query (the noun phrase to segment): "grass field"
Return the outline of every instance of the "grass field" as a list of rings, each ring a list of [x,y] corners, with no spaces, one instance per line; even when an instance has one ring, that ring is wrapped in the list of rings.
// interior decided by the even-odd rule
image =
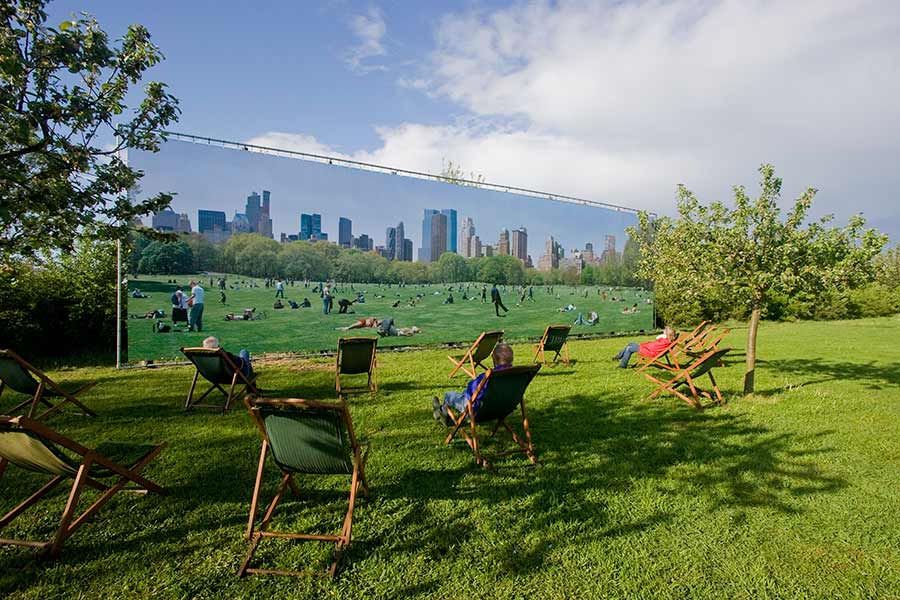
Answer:
[[[496,474],[478,468],[464,443],[441,444],[445,429],[432,420],[429,397],[465,383],[447,380],[448,363],[443,352],[387,353],[380,358],[380,393],[350,398],[357,432],[372,445],[368,470],[373,496],[358,505],[351,548],[339,579],[254,577],[239,580],[235,574],[247,547],[243,539],[260,443],[257,431],[241,405],[226,415],[180,411],[193,372],[184,366],[122,371],[105,368],[64,369],[51,373],[65,382],[101,381],[85,399],[100,415],[93,419],[61,414],[51,424],[89,446],[105,439],[167,440],[170,445],[146,473],[169,489],[167,497],[118,496],[68,542],[58,562],[38,562],[27,548],[0,548],[0,598],[626,598],[717,599],[900,598],[900,374],[897,347],[900,319],[886,318],[830,323],[762,324],[756,396],[740,398],[742,328],[726,341],[736,350],[717,376],[729,404],[699,412],[672,398],[644,401],[652,386],[633,370],[616,370],[609,358],[626,340],[611,339],[574,342],[571,349],[576,364],[543,369],[527,392],[533,436],[542,469],[515,455],[496,461]],[[299,479],[303,495],[284,504],[274,525],[337,532],[346,503],[346,478]],[[256,367],[267,394],[333,399],[331,360],[263,362]],[[271,542],[256,554],[266,566],[286,568],[309,563],[325,568],[327,546]],[[50,535],[59,517],[66,495],[60,492],[3,535]],[[0,510],[6,511],[42,480],[11,467],[0,481]],[[270,463],[264,498],[271,498],[278,473]],[[516,345],[517,363],[527,362],[527,347]]]
[[[645,302],[653,293],[629,289],[609,292],[605,302],[595,286],[576,288],[557,286],[551,296],[541,287],[534,287],[534,301],[515,306],[519,298],[511,287],[501,294],[509,312],[499,319],[491,304],[481,304],[479,283],[468,290],[477,299],[464,301],[454,285],[454,305],[442,304],[447,295],[447,285],[411,285],[401,288],[369,284],[354,284],[355,290],[366,290],[367,303],[353,305],[356,315],[337,314],[337,299],[353,299],[356,293],[345,284],[335,298],[335,309],[330,315],[323,315],[321,299],[302,283],[285,289],[285,297],[300,302],[308,296],[313,308],[273,310],[275,290],[262,287],[250,288],[244,285],[238,290],[226,289],[227,305],[221,305],[219,291],[210,288],[208,275],[203,282],[206,294],[202,333],[190,333],[185,326],[167,335],[153,333],[151,320],[129,319],[128,353],[130,362],[178,358],[180,347],[200,344],[206,335],[214,335],[229,346],[249,349],[251,353],[298,352],[334,350],[338,338],[344,336],[370,336],[376,333],[371,329],[336,331],[336,327],[350,325],[358,317],[393,317],[398,327],[418,326],[423,332],[411,337],[385,337],[378,343],[383,346],[430,345],[441,343],[470,343],[482,330],[505,329],[507,339],[522,340],[540,337],[546,324],[572,324],[580,311],[586,318],[593,309],[601,318],[597,326],[576,326],[572,332],[586,334],[648,330],[653,329],[653,307]],[[170,297],[176,287],[162,278],[131,280],[130,289],[138,288],[151,297],[144,299],[129,298],[128,313],[141,315],[155,309],[164,310],[170,323]],[[256,307],[258,313],[266,312],[266,319],[254,321],[224,321],[225,313],[240,313],[246,307]],[[413,308],[407,305],[408,298],[423,294],[422,302]],[[570,303],[578,307],[576,312],[560,313],[557,309]],[[639,304],[639,313],[624,315],[621,310]],[[190,276],[177,276],[178,284],[187,289]],[[403,300],[398,308],[391,307],[397,300]]]

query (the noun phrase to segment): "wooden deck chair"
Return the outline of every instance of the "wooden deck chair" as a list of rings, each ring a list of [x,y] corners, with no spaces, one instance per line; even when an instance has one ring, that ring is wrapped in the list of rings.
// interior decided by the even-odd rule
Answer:
[[[211,349],[200,347],[180,349],[193,364],[196,369],[185,404],[184,410],[188,411],[194,408],[215,408],[227,412],[235,399],[242,395],[249,393],[258,394],[259,390],[256,384],[257,374],[253,373],[250,377],[245,376],[239,366],[235,364],[224,350],[220,348]],[[200,402],[216,389],[226,397],[225,406],[216,404],[200,404]],[[201,375],[211,384],[210,388],[195,399],[194,394],[198,380]],[[230,385],[228,391],[224,390],[223,385]]]
[[[365,471],[368,450],[364,455],[356,439],[348,406],[341,395],[336,403],[317,402],[298,399],[260,399],[247,396],[245,402],[263,438],[246,535],[251,542],[249,550],[237,573],[242,577],[248,574],[305,575],[311,572],[250,568],[250,562],[262,539],[271,537],[335,543],[334,558],[327,572],[333,578],[345,547],[350,544],[353,513],[360,484],[366,497],[369,492]],[[328,475],[335,474],[350,475],[349,505],[340,535],[319,535],[271,531],[269,526],[276,508],[288,486],[295,495],[299,494],[294,478],[294,474]],[[281,472],[280,484],[258,527],[255,524],[266,458],[269,453]]]
[[[474,452],[476,464],[491,468],[481,453],[478,440],[477,427],[480,423],[495,421],[491,436],[495,434],[501,425],[509,432],[519,448],[498,454],[498,456],[520,451],[525,453],[532,463],[538,463],[534,450],[529,427],[524,394],[528,386],[540,369],[542,365],[530,365],[496,370],[488,370],[472,396],[477,397],[484,390],[477,416],[474,414],[471,399],[467,404],[465,411],[459,415],[451,409],[447,410],[454,422],[453,428],[444,441],[449,445],[457,432],[461,432],[467,443]],[[523,431],[525,442],[518,436],[513,428],[506,422],[506,418],[515,411],[518,406],[521,410]],[[466,431],[465,422],[468,417],[470,431]]]
[[[448,359],[455,365],[449,376],[451,379],[460,369],[473,380],[477,375],[477,366],[487,371],[488,367],[483,364],[483,361],[490,357],[496,345],[501,339],[504,333],[504,330],[483,332],[468,349],[465,354],[458,358],[448,355]]]
[[[646,378],[658,386],[647,398],[649,400],[665,392],[670,392],[696,408],[704,408],[703,399],[709,400],[718,405],[724,404],[724,400],[713,375],[712,369],[720,364],[723,356],[729,352],[730,348],[718,349],[710,349],[690,362],[683,367],[666,369],[671,373],[670,377],[656,377],[648,373],[644,373]],[[703,375],[708,375],[712,386],[712,392],[702,390],[696,383]],[[679,389],[687,385],[687,389],[683,392]],[[712,393],[716,393],[714,398]]]
[[[30,396],[30,398],[5,412],[12,415],[28,406],[27,416],[31,418],[42,419],[62,410],[67,402],[80,407],[82,415],[97,416],[76,397],[94,387],[97,382],[91,382],[71,391],[67,391],[41,371],[10,350],[0,349],[0,395],[6,387],[16,392]],[[38,408],[42,404],[48,407],[43,413],[36,415]]]
[[[377,391],[377,384],[375,375],[376,359],[377,337],[354,337],[352,338],[339,338],[338,343],[338,349],[336,357],[336,365],[335,388],[339,394],[342,390],[340,375],[368,374],[367,387],[373,393]]]
[[[555,363],[561,357],[566,365],[570,364],[568,349],[567,338],[571,329],[570,325],[548,325],[542,337],[540,342],[535,348],[534,361],[546,365],[545,352],[556,352],[551,362]],[[560,355],[564,350],[564,356]],[[540,361],[537,360],[540,355]]]
[[[675,338],[670,345],[650,358],[635,352],[637,359],[635,367],[639,373],[651,366],[658,367],[666,366],[670,367],[674,365],[670,356],[677,354],[677,350],[682,339],[682,334],[676,331]]]
[[[149,445],[129,444],[106,442],[92,449],[81,445],[31,418],[23,417],[0,417],[0,479],[9,464],[33,472],[52,476],[50,480],[0,519],[0,532],[27,509],[38,502],[63,481],[72,480],[67,502],[55,534],[50,541],[36,541],[20,539],[0,538],[0,545],[16,545],[37,548],[45,555],[58,556],[65,540],[69,537],[119,491],[126,490],[164,494],[163,488],[140,475],[142,469],[159,454],[167,444]],[[76,512],[81,494],[86,486],[101,492],[94,502],[76,517]]]

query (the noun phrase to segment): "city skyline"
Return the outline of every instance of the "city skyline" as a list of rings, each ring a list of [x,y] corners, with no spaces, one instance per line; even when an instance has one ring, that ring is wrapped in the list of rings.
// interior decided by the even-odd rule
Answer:
[[[456,235],[446,234],[446,249],[456,247],[457,254],[467,256],[470,250],[461,246],[466,238],[466,221],[459,227],[459,216],[474,219],[484,254],[498,242],[502,230],[513,232],[523,227],[527,233],[527,253],[535,263],[541,253],[536,251],[551,234],[567,248],[582,248],[586,243],[601,244],[604,235],[614,234],[618,240],[625,240],[625,227],[637,224],[634,213],[536,198],[509,193],[371,172],[274,156],[243,152],[170,140],[164,144],[159,153],[131,152],[128,160],[146,172],[139,194],[150,194],[162,191],[177,193],[170,208],[176,213],[187,213],[192,221],[198,210],[215,208],[228,214],[240,213],[245,195],[236,190],[264,189],[268,193],[273,238],[297,236],[301,233],[300,214],[320,215],[320,230],[339,244],[340,218],[351,220],[353,231],[364,232],[376,247],[386,242],[380,233],[401,222],[405,224],[404,239],[410,239],[414,248],[423,249],[422,215],[428,210],[444,212],[450,229],[457,229]],[[477,240],[469,239],[473,247]]]

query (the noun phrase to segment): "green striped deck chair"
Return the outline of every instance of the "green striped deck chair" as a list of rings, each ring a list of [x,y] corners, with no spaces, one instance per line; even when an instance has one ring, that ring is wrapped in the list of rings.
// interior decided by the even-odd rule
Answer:
[[[483,364],[483,361],[490,357],[496,345],[501,339],[504,333],[503,330],[495,331],[483,332],[467,350],[463,356],[456,358],[448,355],[448,359],[455,365],[449,376],[451,379],[460,369],[471,378],[475,378],[477,374],[477,366],[487,371],[488,367]]]
[[[377,391],[377,384],[375,375],[376,361],[376,352],[378,337],[353,337],[351,338],[339,338],[338,343],[338,349],[336,357],[336,367],[335,388],[338,393],[342,393],[341,375],[368,374],[367,388],[373,393]]]
[[[251,568],[250,563],[262,539],[271,537],[336,543],[333,560],[327,572],[329,576],[334,577],[343,552],[350,545],[353,514],[359,487],[367,497],[369,490],[364,470],[368,452],[363,454],[355,436],[349,409],[341,395],[336,403],[310,401],[299,399],[261,399],[248,396],[245,401],[263,439],[251,505],[246,537],[251,542],[249,550],[238,571],[240,577],[250,574],[300,575],[315,574],[308,570],[283,570]],[[294,495],[300,494],[294,479],[294,474],[323,475],[350,475],[349,505],[340,535],[322,535],[276,531],[268,529],[274,512],[286,490],[290,488]],[[258,527],[255,522],[267,454],[281,471],[281,482]]]
[[[144,467],[160,453],[166,444],[148,445],[109,442],[101,444],[94,449],[87,448],[47,427],[37,420],[23,417],[0,417],[0,480],[9,465],[40,474],[50,476],[50,480],[0,519],[0,533],[27,509],[37,503],[62,482],[72,481],[71,489],[58,528],[50,541],[37,541],[0,537],[0,545],[15,545],[35,548],[50,556],[58,556],[64,542],[118,492],[124,489],[142,492],[165,493],[164,489],[140,474]],[[76,517],[76,512],[81,494],[86,486],[100,492],[99,496]]]
[[[71,391],[65,390],[40,370],[30,364],[14,352],[7,349],[0,349],[0,396],[6,388],[27,395],[29,399],[4,412],[13,415],[27,407],[27,416],[31,418],[43,419],[63,409],[66,403],[71,403],[80,408],[82,414],[89,416],[97,416],[76,397],[95,386],[97,382],[91,382]],[[37,410],[43,404],[48,408],[37,416]]]
[[[722,358],[729,352],[730,348],[719,349],[711,348],[692,359],[690,363],[682,366],[665,369],[671,375],[667,378],[655,376],[645,371],[644,376],[658,387],[648,396],[648,400],[666,392],[672,393],[694,407],[699,409],[705,407],[703,403],[704,399],[720,405],[724,405],[724,399],[715,380],[712,369],[722,363]],[[712,391],[701,390],[697,383],[704,374],[708,376],[712,386]]]
[[[484,392],[477,415],[473,411],[471,399],[467,404],[465,411],[458,415],[451,409],[447,409],[454,422],[453,428],[444,441],[449,445],[457,432],[461,432],[466,442],[473,451],[476,463],[487,468],[492,468],[481,452],[477,432],[478,423],[496,422],[490,436],[493,436],[502,425],[510,434],[519,448],[496,454],[500,456],[514,452],[524,452],[532,463],[538,463],[534,450],[527,415],[524,395],[528,386],[540,369],[542,365],[531,365],[495,370],[488,370],[472,396],[477,398],[482,389]],[[521,411],[524,442],[506,420],[518,407]],[[469,423],[467,432],[465,425],[467,418]]]
[[[238,365],[233,361],[223,349],[219,348],[211,349],[201,347],[180,349],[194,365],[196,369],[183,410],[188,411],[194,408],[212,408],[227,412],[235,399],[247,393],[255,394],[260,392],[256,385],[257,373],[252,373],[250,377],[245,376]],[[225,396],[226,400],[224,406],[219,404],[200,404],[213,390],[217,390]],[[200,375],[212,385],[201,395],[194,398],[195,389]],[[224,390],[223,385],[229,386],[228,391]]]
[[[545,352],[556,352],[551,362],[555,363],[561,358],[566,365],[570,364],[568,349],[567,338],[571,329],[570,325],[549,325],[545,330],[540,342],[535,348],[534,360],[546,365]],[[540,361],[537,360],[540,355]],[[564,356],[560,353],[564,352]]]

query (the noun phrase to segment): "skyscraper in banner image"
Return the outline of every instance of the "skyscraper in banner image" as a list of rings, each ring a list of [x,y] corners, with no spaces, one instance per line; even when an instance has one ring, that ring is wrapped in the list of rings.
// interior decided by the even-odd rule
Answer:
[[[339,217],[338,234],[338,243],[340,247],[346,248],[350,248],[352,239],[352,222],[349,218],[343,217]]]
[[[407,238],[403,238],[403,255],[400,260],[406,261],[408,262],[413,260],[413,241]]]
[[[250,232],[259,232],[259,223],[261,208],[261,199],[259,194],[254,191],[247,197],[245,212],[245,215],[250,225]]]
[[[431,236],[432,216],[439,213],[439,211],[432,209],[424,209],[422,236],[422,245],[419,250],[418,260],[421,262],[431,262]]]
[[[447,234],[446,251],[457,253],[457,234],[457,211],[454,209],[443,209],[439,212],[447,217]]]
[[[511,232],[511,255],[526,263],[528,259],[527,244],[527,231],[525,227],[521,227]]]
[[[272,223],[270,208],[270,192],[267,190],[263,190],[262,195],[262,204],[258,219],[257,228],[257,232],[264,237],[273,238]]]
[[[431,223],[430,232],[431,236],[430,247],[430,262],[436,262],[444,252],[448,252],[447,245],[447,239],[448,219],[447,215],[436,212],[431,217]]]
[[[310,241],[327,240],[327,235],[323,234],[321,230],[321,215],[315,213],[309,214],[302,213],[300,219],[300,239]]]

